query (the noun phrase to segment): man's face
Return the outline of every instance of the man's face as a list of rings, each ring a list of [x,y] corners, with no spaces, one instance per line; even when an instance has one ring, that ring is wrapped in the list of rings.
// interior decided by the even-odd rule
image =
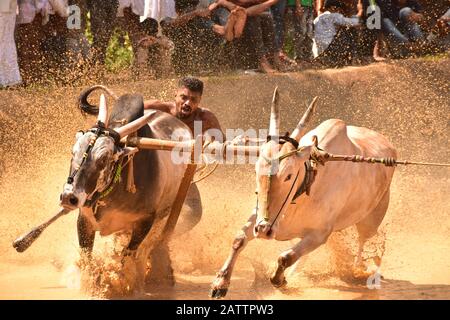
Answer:
[[[190,116],[198,107],[200,103],[201,99],[201,93],[191,91],[187,88],[183,87],[177,90],[176,98],[175,99],[177,116],[181,118],[186,118]]]

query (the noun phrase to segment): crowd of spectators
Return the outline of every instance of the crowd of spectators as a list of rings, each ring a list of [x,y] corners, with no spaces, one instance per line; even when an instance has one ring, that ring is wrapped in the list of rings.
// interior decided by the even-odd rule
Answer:
[[[401,58],[448,51],[450,42],[450,6],[448,0],[435,1],[417,0],[139,0],[0,0],[0,87],[11,86],[21,83],[23,77],[33,79],[65,66],[72,68],[104,64],[111,37],[118,30],[127,36],[132,46],[134,58],[133,69],[139,73],[150,73],[157,78],[163,75],[161,59],[164,55],[169,56],[171,68],[178,74],[193,74],[212,73],[224,70],[249,70],[270,73],[281,71],[298,70],[310,66],[336,67],[391,58]]]

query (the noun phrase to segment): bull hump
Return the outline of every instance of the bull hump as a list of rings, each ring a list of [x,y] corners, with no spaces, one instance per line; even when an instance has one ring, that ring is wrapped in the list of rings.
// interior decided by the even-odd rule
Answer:
[[[159,138],[171,139],[172,134],[177,130],[184,129],[187,137],[191,138],[190,130],[188,126],[183,122],[177,118],[169,114],[161,112],[158,112],[154,119],[150,124],[151,129],[152,133],[152,137]]]

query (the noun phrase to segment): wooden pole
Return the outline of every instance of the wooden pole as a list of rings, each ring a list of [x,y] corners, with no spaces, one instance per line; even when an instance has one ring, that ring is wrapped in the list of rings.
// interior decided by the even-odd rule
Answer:
[[[131,137],[121,141],[130,146],[136,147],[140,149],[171,151],[175,149],[184,152],[191,152],[192,148],[195,142],[194,140],[184,141],[176,141],[136,137]],[[221,155],[225,158],[227,154],[231,153],[235,155],[255,156],[259,156],[259,151],[260,147],[255,145],[251,146],[240,146],[217,142],[211,142],[203,151],[203,153],[214,155]]]
[[[188,191],[196,171],[197,166],[195,156],[195,148],[202,148],[202,136],[198,136],[191,150],[191,163],[187,165],[187,167],[180,185],[175,199],[165,226],[163,232],[162,237],[163,241],[168,241],[173,233],[179,217],[183,205]]]

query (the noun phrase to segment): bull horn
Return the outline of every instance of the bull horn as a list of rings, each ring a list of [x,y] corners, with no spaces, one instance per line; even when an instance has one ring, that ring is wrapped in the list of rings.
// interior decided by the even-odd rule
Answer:
[[[149,112],[145,114],[141,117],[119,128],[114,129],[119,135],[121,139],[137,131],[141,128],[148,123],[149,119],[157,112],[155,111],[151,112]]]
[[[279,131],[280,123],[280,118],[279,101],[279,97],[278,86],[277,86],[274,91],[271,108],[270,122],[269,131],[269,135],[272,136],[277,136]]]
[[[290,137],[295,140],[299,142],[302,137],[306,132],[306,126],[310,120],[311,117],[315,111],[315,108],[317,103],[318,97],[315,97],[304,114],[297,126],[293,132]]]
[[[106,126],[104,127],[108,127],[108,111],[106,102],[106,98],[104,94],[101,94],[100,98],[99,111],[98,117],[97,121],[102,123]]]

